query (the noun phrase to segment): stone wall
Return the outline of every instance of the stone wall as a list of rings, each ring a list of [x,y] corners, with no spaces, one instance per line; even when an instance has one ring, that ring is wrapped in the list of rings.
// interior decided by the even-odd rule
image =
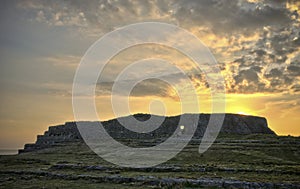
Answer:
[[[171,117],[166,117],[163,123],[160,127],[153,131],[148,133],[137,133],[129,130],[124,127],[115,119],[103,122],[102,123],[106,130],[112,137],[121,142],[124,140],[134,140],[141,139],[145,140],[160,139],[159,142],[163,141],[172,135],[176,129],[179,121],[180,116],[175,116]],[[35,144],[25,144],[24,149],[20,150],[19,149],[19,153],[33,151],[45,148],[61,143],[65,142],[82,141],[82,139],[75,122],[66,122],[64,125],[50,126],[48,130],[42,135],[38,135]],[[268,126],[266,119],[262,117],[241,115],[233,114],[226,114],[221,131],[221,133],[236,134],[275,134]],[[210,118],[210,114],[199,114],[199,119],[198,123],[197,128],[194,134],[194,139],[200,139],[203,135],[207,127]],[[134,114],[135,118],[142,121],[149,119],[150,115],[146,114]],[[97,122],[84,122],[87,124],[94,124]],[[121,119],[126,119],[129,117],[124,117]],[[193,116],[190,114],[186,116]],[[154,142],[153,145],[157,145]]]

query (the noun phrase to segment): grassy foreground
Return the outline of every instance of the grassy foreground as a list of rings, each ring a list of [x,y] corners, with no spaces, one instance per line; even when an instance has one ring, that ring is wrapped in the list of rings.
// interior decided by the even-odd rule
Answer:
[[[0,188],[197,188],[201,187],[210,188],[217,188],[221,187],[232,188],[300,188],[300,137],[289,137],[265,135],[221,135],[209,150],[202,154],[198,154],[198,144],[191,143],[180,153],[174,158],[163,164],[156,167],[144,169],[122,168],[107,162],[96,155],[83,143],[79,142],[59,144],[53,147],[45,149],[39,151],[10,156],[0,156]]]

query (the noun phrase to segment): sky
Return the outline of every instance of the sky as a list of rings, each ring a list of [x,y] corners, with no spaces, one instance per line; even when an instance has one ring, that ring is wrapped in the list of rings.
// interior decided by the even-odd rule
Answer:
[[[74,120],[72,106],[72,86],[77,67],[88,48],[97,40],[107,33],[124,26],[140,22],[163,22],[181,27],[198,37],[210,50],[218,62],[218,66],[225,80],[226,94],[226,112],[255,115],[266,117],[270,128],[280,135],[300,136],[300,13],[300,1],[244,0],[176,0],[172,1],[162,0],[137,0],[45,1],[11,0],[0,2],[0,87],[0,149],[11,149],[22,148],[25,143],[35,142],[37,134],[42,134],[50,126]],[[195,86],[201,106],[200,112],[211,112],[211,106],[209,98],[210,90],[204,74],[195,71],[192,60],[172,48],[156,45],[140,45],[124,50],[110,60],[103,72],[101,82],[97,83],[96,98],[97,111],[103,121],[115,117],[110,104],[113,79],[129,64],[143,58],[158,58],[170,61],[184,70]],[[181,113],[179,99],[174,87],[157,79],[150,79],[139,83],[132,92],[130,98],[130,112],[135,113],[140,112],[173,115]],[[170,68],[159,64],[155,64],[147,69],[143,68],[128,76],[128,80],[146,75],[161,75]],[[184,83],[174,70],[174,74],[165,75],[176,83],[176,87],[185,87]],[[165,103],[165,110],[161,109],[160,103],[151,103],[154,99]],[[121,92],[118,97],[122,98]]]

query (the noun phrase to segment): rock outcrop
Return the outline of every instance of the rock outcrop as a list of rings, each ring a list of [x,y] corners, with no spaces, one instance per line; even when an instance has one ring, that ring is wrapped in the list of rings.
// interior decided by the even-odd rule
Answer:
[[[173,134],[177,127],[179,122],[180,116],[174,116],[170,117],[166,117],[164,121],[160,127],[153,131],[148,133],[137,133],[127,129],[120,124],[117,119],[101,122],[106,130],[112,137],[121,142],[122,140],[151,139],[160,139],[159,142],[163,141],[167,138]],[[66,122],[64,125],[50,126],[48,130],[42,135],[37,135],[37,141],[33,144],[25,144],[24,149],[20,150],[19,149],[19,153],[34,151],[52,146],[60,143],[67,142],[82,141],[82,138],[78,130],[75,122]],[[221,133],[236,134],[270,134],[275,135],[275,133],[268,127],[267,120],[262,117],[244,115],[232,114],[226,114],[221,130]],[[199,119],[197,127],[193,137],[195,139],[201,139],[207,127],[210,118],[210,114],[199,114]],[[149,119],[151,115],[147,114],[135,114],[134,117],[141,121]],[[84,122],[86,123],[95,124],[95,122]],[[153,145],[157,144],[154,141]],[[127,117],[121,118],[126,119]]]

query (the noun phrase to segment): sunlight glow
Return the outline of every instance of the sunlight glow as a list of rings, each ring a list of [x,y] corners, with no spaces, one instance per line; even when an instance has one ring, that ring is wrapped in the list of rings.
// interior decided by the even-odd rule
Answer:
[[[237,114],[244,115],[251,115],[251,114],[244,112],[240,111],[238,112],[237,113]]]

